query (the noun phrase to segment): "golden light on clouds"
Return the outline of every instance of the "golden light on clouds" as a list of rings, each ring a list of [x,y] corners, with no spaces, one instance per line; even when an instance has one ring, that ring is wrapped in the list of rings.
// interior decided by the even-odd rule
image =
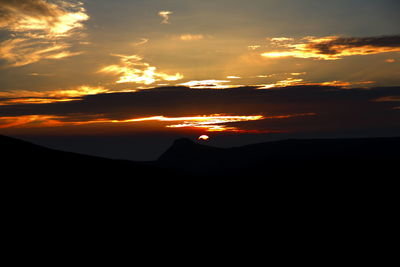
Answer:
[[[48,37],[50,36],[55,37],[65,36],[71,30],[84,27],[83,26],[82,22],[90,19],[81,3],[66,1],[59,1],[57,4],[42,0],[36,0],[4,1],[0,1],[1,6],[1,10],[4,14],[3,18],[0,23],[0,27],[15,32],[40,32]]]
[[[265,118],[261,115],[251,116],[223,116],[216,114],[217,115],[205,116],[175,118],[175,121],[182,122],[178,124],[169,125],[166,127],[173,128],[199,128],[204,129],[209,132],[218,132],[227,131],[234,132],[240,130],[236,127],[231,127],[224,125],[227,123],[248,121],[252,121],[261,120]]]
[[[0,117],[0,129],[11,128],[20,128],[43,127],[51,127],[62,126],[65,124],[59,121],[60,117],[55,116],[43,115],[25,115],[27,116],[9,117]]]
[[[77,100],[81,97],[88,95],[93,95],[97,94],[111,92],[103,87],[80,86],[73,89],[60,90],[42,91],[15,90],[8,92],[0,92],[0,98],[5,98],[2,100],[0,100],[0,105],[31,104],[39,104],[61,102],[65,102]]]
[[[0,58],[1,58],[9,62],[10,66],[17,67],[26,65],[34,63],[39,61],[43,59],[59,59],[74,56],[81,54],[81,52],[71,52],[67,50],[71,46],[65,43],[55,43],[44,41],[40,42],[40,46],[36,41],[24,38],[16,38],[14,39],[7,40],[0,43]]]
[[[280,43],[281,42],[286,42],[295,40],[293,38],[285,37],[275,37],[273,38],[266,38],[272,42]]]
[[[114,54],[112,55],[120,58],[119,64],[110,65],[102,68],[99,72],[106,73],[114,74],[120,76],[116,83],[135,83],[149,85],[159,81],[176,81],[184,78],[183,74],[178,73],[172,75],[157,71],[157,68],[143,61],[141,57],[137,55],[118,55]]]
[[[209,132],[221,132],[244,133],[260,133],[283,132],[279,130],[253,129],[245,128],[243,123],[252,121],[288,119],[292,118],[310,116],[315,116],[317,113],[302,113],[298,114],[290,114],[269,116],[257,115],[231,115],[221,114],[205,115],[177,117],[155,116],[126,119],[115,119],[101,118],[101,114],[92,117],[96,119],[90,119],[90,115],[87,119],[71,116],[34,115],[27,115],[15,117],[0,117],[0,129],[11,128],[30,128],[51,127],[74,126],[114,124],[121,125],[131,124],[140,126],[140,123],[150,122],[157,123],[162,127],[166,129],[199,130]],[[154,128],[158,124],[153,124]]]
[[[171,123],[166,126],[166,128],[190,128],[194,129],[198,128],[203,129],[209,132],[215,132],[226,131],[235,132],[240,130],[236,127],[229,127],[224,124],[228,123],[250,121],[261,120],[265,118],[261,115],[251,116],[235,116],[215,114],[213,115],[192,116],[178,117],[152,116],[151,117],[137,118],[121,120],[114,120],[100,119],[92,121],[86,122],[82,122],[82,124],[93,123],[133,123],[151,121],[164,122]]]
[[[274,83],[261,85],[258,89],[268,89],[280,87],[286,87],[290,86],[303,85],[305,84],[303,79],[301,79],[287,78],[287,79],[279,81]]]
[[[204,39],[204,35],[200,34],[182,34],[184,35],[180,35],[179,39],[183,41],[195,41]]]
[[[10,66],[15,67],[23,66],[37,62],[43,59],[60,59],[81,54],[83,52],[72,52],[68,50],[72,47],[68,39],[76,34],[83,28],[83,22],[90,19],[81,3],[66,1],[60,1],[53,3],[42,0],[30,0],[10,1],[0,0],[0,12],[2,16],[0,20],[0,30],[4,30],[10,33],[9,38],[0,43],[0,58],[9,62]]]
[[[400,38],[396,36],[382,37],[358,38],[348,38],[336,36],[321,37],[323,38],[311,37],[306,37],[301,39],[301,42],[296,42],[290,38],[271,38],[271,42],[280,48],[280,50],[265,52],[260,55],[266,58],[280,58],[291,57],[308,59],[309,58],[321,60],[337,60],[347,56],[364,55],[368,55],[400,51]],[[281,44],[284,40],[286,42]]]
[[[249,45],[248,48],[250,50],[256,50],[262,47],[259,45]]]
[[[368,86],[377,83],[374,81],[360,81],[356,82],[340,81],[336,80],[334,81],[320,82],[316,82],[304,81],[304,79],[298,78],[286,78],[288,79],[281,80],[274,83],[259,85],[258,89],[265,89],[280,88],[294,86],[326,86],[344,88],[342,89],[350,88],[355,86],[358,87],[367,88]]]
[[[196,80],[178,84],[178,85],[190,87],[192,89],[226,89],[238,87],[242,86],[240,85],[230,85],[226,84],[231,82],[232,81],[226,80],[215,80],[212,79],[208,80]]]
[[[121,124],[148,122],[154,121],[155,122],[167,123],[166,128],[178,128],[201,129],[210,132],[234,132],[245,131],[238,128],[239,127],[228,126],[225,124],[230,123],[261,120],[265,118],[262,115],[250,116],[224,115],[217,114],[213,115],[192,116],[178,117],[174,117],[156,116],[119,120],[100,118],[93,120],[86,120],[74,121],[72,116],[71,118],[58,116],[35,115],[12,117],[2,117],[0,121],[0,128],[8,128],[51,127],[73,125],[104,124],[104,123]]]

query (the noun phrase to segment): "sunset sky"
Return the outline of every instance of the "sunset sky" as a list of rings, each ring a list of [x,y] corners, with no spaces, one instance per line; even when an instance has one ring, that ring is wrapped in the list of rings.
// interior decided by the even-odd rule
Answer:
[[[48,136],[52,138],[70,136],[145,136],[149,134],[160,136],[210,136],[209,141],[235,138],[233,145],[276,138],[318,136],[392,136],[400,134],[400,0],[247,0],[86,0],[82,1],[62,0],[0,0],[0,134],[30,137]]]

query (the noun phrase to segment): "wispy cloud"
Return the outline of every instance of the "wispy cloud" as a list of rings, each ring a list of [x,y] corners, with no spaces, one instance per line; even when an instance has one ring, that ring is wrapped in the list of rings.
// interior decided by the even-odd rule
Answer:
[[[232,82],[229,80],[214,80],[210,79],[212,80],[195,80],[179,84],[178,85],[190,87],[192,89],[227,89],[237,87],[241,85],[230,85],[226,84]]]
[[[79,35],[79,30],[83,28],[83,22],[90,19],[81,3],[64,0],[65,1],[50,2],[42,0],[22,0],[16,1],[0,0],[0,30],[6,30],[9,34],[9,38],[0,43],[0,58],[6,60],[10,66],[18,67],[34,63],[44,59],[59,59],[80,54],[82,52],[70,52],[71,44],[67,41],[70,37]]]
[[[163,10],[165,11],[161,11],[157,14],[163,18],[163,19],[161,23],[162,24],[170,24],[169,19],[171,14],[172,16],[173,12],[169,11],[167,11]]]
[[[184,34],[179,36],[179,39],[183,41],[195,41],[204,39],[204,35],[200,34]]]
[[[149,85],[154,83],[158,81],[175,81],[183,79],[183,75],[179,73],[172,75],[157,71],[157,68],[143,61],[141,57],[137,55],[120,55],[112,54],[120,59],[119,64],[115,64],[107,66],[102,68],[99,72],[104,73],[108,73],[120,76],[116,83],[135,83]]]
[[[364,55],[368,55],[400,51],[400,35],[396,35],[394,36],[370,37],[359,38],[357,37],[347,37],[329,36],[320,38],[314,37],[308,37],[304,38],[299,42],[292,41],[291,39],[287,39],[288,43],[281,44],[281,41],[275,42],[271,42],[276,45],[281,49],[275,51],[265,52],[261,54],[263,57],[270,58],[297,57],[295,58],[310,58],[320,60],[337,60],[347,56]]]
[[[386,96],[378,98],[373,101],[377,102],[400,102],[400,95],[398,96]]]
[[[281,80],[273,83],[261,85],[258,85],[258,89],[262,89],[281,88],[293,86],[323,86],[336,87],[340,88],[347,89],[354,87],[363,88],[371,86],[371,85],[377,83],[374,81],[364,81],[352,82],[336,80],[332,81],[320,82],[315,82],[305,81],[304,79],[300,78],[286,78],[288,79]]]
[[[278,43],[291,41],[295,40],[293,38],[285,37],[276,37],[272,38],[268,38],[266,39],[272,42]]]
[[[38,91],[19,90],[15,90],[8,92],[0,92],[0,106],[8,105],[25,104],[42,104],[49,103],[62,102],[75,101],[80,99],[84,96],[111,92],[111,91],[102,87],[95,87],[89,86],[83,85],[85,86],[79,86],[75,88],[62,90]]]
[[[149,39],[145,38],[141,38],[136,42],[132,43],[133,46],[140,46],[145,44],[149,42]]]

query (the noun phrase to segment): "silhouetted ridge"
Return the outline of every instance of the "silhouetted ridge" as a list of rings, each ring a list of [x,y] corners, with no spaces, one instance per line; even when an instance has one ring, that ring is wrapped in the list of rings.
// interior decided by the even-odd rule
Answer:
[[[189,177],[199,175],[232,177],[230,176],[256,177],[274,179],[286,176],[293,178],[298,178],[302,175],[321,178],[328,176],[343,177],[350,175],[358,177],[362,177],[374,175],[379,178],[389,172],[396,173],[400,159],[400,138],[339,139],[287,140],[257,144],[231,148],[220,148],[212,147],[184,138],[174,141],[171,147],[155,162],[141,163],[123,160],[114,160],[98,157],[54,150],[9,137],[0,136],[0,146],[2,150],[2,165],[8,167],[18,165],[18,168],[13,169],[16,173],[37,174],[60,176],[66,174],[77,179],[77,174],[96,179],[103,176],[145,179],[156,176],[163,177],[170,175]]]
[[[125,160],[116,160],[99,157],[80,154],[76,153],[60,151],[40,146],[32,143],[17,139],[0,135],[0,144],[2,156],[2,166],[9,168],[13,167],[13,173],[21,175],[25,178],[40,175],[40,177],[45,178],[64,179],[72,180],[80,178],[82,181],[90,179],[98,181],[112,178],[113,177],[126,177],[128,173],[131,179],[137,178],[142,179],[153,176],[166,176],[172,173],[157,167],[152,163],[142,163]]]
[[[382,169],[394,169],[400,158],[400,138],[366,138],[362,139],[294,139],[263,143],[225,149],[205,146],[186,139],[177,140],[160,158],[158,162],[161,166],[167,166],[182,169],[195,173],[223,175],[234,175],[271,177],[286,174],[297,175],[301,173],[307,175],[329,175],[333,173],[343,175],[353,172],[354,175],[360,175],[369,171],[376,172]]]
[[[158,163],[165,166],[176,168],[181,168],[183,164],[187,166],[184,169],[189,166],[193,166],[200,162],[204,161],[204,158],[211,159],[219,156],[219,153],[223,151],[223,149],[212,147],[197,143],[189,139],[185,138],[181,138],[174,141],[171,147],[158,159]]]

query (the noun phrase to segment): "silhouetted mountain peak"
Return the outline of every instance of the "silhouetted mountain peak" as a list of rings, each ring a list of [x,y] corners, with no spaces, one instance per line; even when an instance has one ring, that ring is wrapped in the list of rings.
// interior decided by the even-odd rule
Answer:
[[[180,161],[197,160],[195,159],[206,157],[216,152],[221,150],[221,149],[200,144],[197,143],[187,138],[181,138],[174,141],[172,145],[159,159],[159,161],[169,162],[172,161],[176,162],[177,160]]]

